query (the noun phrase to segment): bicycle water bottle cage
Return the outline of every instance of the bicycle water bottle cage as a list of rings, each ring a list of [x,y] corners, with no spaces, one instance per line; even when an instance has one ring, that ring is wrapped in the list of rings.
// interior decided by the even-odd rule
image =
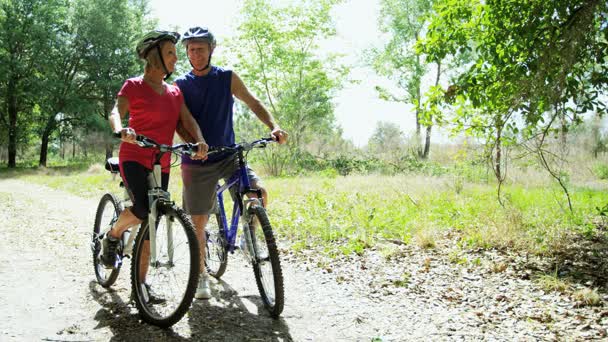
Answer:
[[[107,158],[105,165],[105,169],[111,172],[112,173],[119,173],[119,161],[118,157]]]

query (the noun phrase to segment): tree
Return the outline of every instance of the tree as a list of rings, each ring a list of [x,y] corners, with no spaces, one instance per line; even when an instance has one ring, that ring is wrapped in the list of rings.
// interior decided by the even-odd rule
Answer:
[[[390,39],[382,49],[372,49],[371,62],[375,70],[393,80],[405,92],[405,96],[398,96],[380,87],[376,87],[382,99],[412,104],[415,110],[417,150],[418,156],[424,159],[428,158],[434,117],[432,111],[427,109],[432,105],[426,102],[430,98],[424,96],[423,80],[432,67],[434,74],[432,87],[425,87],[430,91],[441,89],[439,85],[441,75],[444,73],[443,66],[443,59],[429,60],[417,52],[414,47],[417,41],[423,37],[424,31],[428,23],[425,19],[430,14],[434,0],[382,0],[379,24],[381,30],[390,35]],[[423,145],[421,133],[422,127],[426,131]]]
[[[0,64],[2,68],[0,78],[0,90],[2,106],[0,110],[0,120],[8,136],[8,166],[13,169],[16,165],[17,150],[19,141],[26,141],[26,134],[32,123],[31,117],[29,117],[37,99],[40,81],[44,76],[40,69],[41,65],[49,61],[45,56],[45,48],[51,46],[55,32],[62,30],[62,19],[67,8],[67,0],[5,0],[0,2]]]
[[[75,131],[100,128],[100,120],[91,120],[90,113],[99,113],[106,121],[121,83],[140,69],[133,48],[133,42],[150,24],[146,0],[61,0],[43,1],[35,0],[5,0],[0,2],[0,61],[4,72],[0,77],[0,126],[8,135],[8,167],[14,167],[19,139],[26,144],[29,130],[35,132],[40,138],[40,152],[39,165],[46,166],[49,145],[54,135],[61,126],[60,140],[67,136],[76,137]],[[111,154],[110,144],[107,154]]]
[[[368,147],[373,154],[385,156],[392,160],[393,159],[398,159],[400,155],[404,153],[405,150],[406,140],[404,133],[397,124],[390,122],[385,122],[382,121],[378,122],[374,132],[370,138],[368,143]]]
[[[265,164],[271,173],[280,174],[288,162],[296,159],[300,150],[316,136],[332,132],[336,129],[332,100],[335,90],[342,84],[342,79],[347,72],[345,68],[336,65],[332,56],[321,58],[317,53],[318,44],[323,39],[336,34],[330,16],[330,10],[337,0],[319,0],[273,8],[268,0],[248,0],[244,3],[239,37],[228,48],[236,54],[235,68],[248,86],[268,104],[268,109],[277,120],[290,134],[289,154],[279,153],[273,149],[265,150]],[[256,135],[261,134],[259,124],[253,125],[250,116],[239,115],[237,120],[242,131],[246,129]]]
[[[86,47],[86,51],[83,55],[84,60],[83,71],[86,81],[81,88],[85,99],[96,104],[92,112],[97,113],[102,119],[106,130],[105,124],[116,100],[116,96],[125,79],[142,73],[142,68],[134,49],[136,40],[156,25],[156,21],[151,18],[147,0],[78,0],[74,19],[75,23],[79,23],[77,28],[78,44]],[[106,156],[110,157],[112,153],[112,142],[105,140]],[[98,120],[94,120],[90,123],[97,124]],[[97,129],[95,124],[91,129]]]
[[[449,55],[474,54],[474,60],[454,81],[448,92],[448,99],[458,107],[456,121],[457,127],[484,135],[500,150],[501,144],[535,140],[536,152],[545,167],[549,168],[545,147],[547,143],[546,135],[562,131],[581,122],[581,114],[593,110],[605,114],[606,106],[598,95],[605,91],[608,83],[608,64],[606,59],[608,48],[607,2],[600,0],[549,1],[536,0],[524,1],[440,0],[435,4],[427,36],[418,46],[430,60],[440,60]],[[566,189],[558,173],[549,170],[559,183]],[[496,162],[500,163],[500,155],[496,155]]]

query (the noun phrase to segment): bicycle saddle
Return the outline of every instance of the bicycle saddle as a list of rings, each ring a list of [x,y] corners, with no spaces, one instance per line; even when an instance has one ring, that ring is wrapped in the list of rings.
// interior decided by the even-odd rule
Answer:
[[[108,158],[105,164],[105,169],[111,172],[112,173],[119,173],[119,161],[118,157],[111,157],[113,158]]]

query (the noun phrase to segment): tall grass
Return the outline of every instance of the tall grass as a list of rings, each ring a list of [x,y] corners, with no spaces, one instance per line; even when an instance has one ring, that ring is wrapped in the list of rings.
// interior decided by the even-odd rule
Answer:
[[[527,180],[516,182],[510,181],[503,187],[504,207],[497,202],[496,185],[488,175],[484,165],[460,160],[447,166],[448,173],[435,176],[415,174],[397,175],[360,175],[338,176],[337,172],[325,171],[311,176],[282,178],[262,177],[270,195],[269,215],[279,237],[290,240],[294,249],[298,250],[313,246],[323,246],[329,255],[361,253],[381,240],[397,240],[406,243],[416,243],[425,248],[433,248],[445,231],[455,232],[458,244],[464,248],[505,248],[543,254],[556,252],[569,243],[573,234],[593,235],[599,232],[593,223],[598,208],[608,204],[607,181],[596,178],[583,177],[572,182],[570,188],[575,210],[571,213],[566,209],[562,191],[535,167],[513,169],[512,177]],[[23,172],[1,172],[0,177],[17,177],[67,191],[88,198],[98,198],[106,191],[118,192],[118,178],[114,179],[99,164],[86,168],[57,168]],[[181,205],[181,178],[179,168],[173,168],[170,185],[173,198]]]

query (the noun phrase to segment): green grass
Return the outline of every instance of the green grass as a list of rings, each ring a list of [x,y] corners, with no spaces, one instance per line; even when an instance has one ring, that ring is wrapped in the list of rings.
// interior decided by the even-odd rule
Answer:
[[[557,274],[545,274],[540,276],[536,279],[536,283],[546,292],[555,292],[566,293],[570,291],[571,285],[569,281],[558,277]]]
[[[279,236],[291,240],[293,249],[297,251],[314,246],[322,246],[328,255],[360,254],[384,239],[399,240],[405,243],[415,243],[424,248],[433,248],[444,231],[449,229],[458,233],[460,248],[506,248],[541,254],[556,252],[568,244],[573,233],[591,236],[599,232],[591,222],[597,214],[596,207],[601,207],[608,203],[608,191],[572,186],[570,190],[574,205],[574,213],[569,213],[562,193],[555,186],[536,186],[506,185],[503,191],[506,205],[503,209],[497,201],[495,184],[478,184],[465,181],[456,189],[452,186],[453,174],[436,177],[407,175],[387,176],[372,175],[366,176],[328,177],[314,177],[273,178],[264,176],[264,183],[270,194],[269,216]],[[38,170],[0,171],[0,178],[14,177],[60,189],[88,198],[98,198],[106,191],[118,192],[118,178],[114,179],[98,164],[87,168],[69,167]],[[181,204],[181,180],[179,168],[173,168],[170,188],[173,198]]]

